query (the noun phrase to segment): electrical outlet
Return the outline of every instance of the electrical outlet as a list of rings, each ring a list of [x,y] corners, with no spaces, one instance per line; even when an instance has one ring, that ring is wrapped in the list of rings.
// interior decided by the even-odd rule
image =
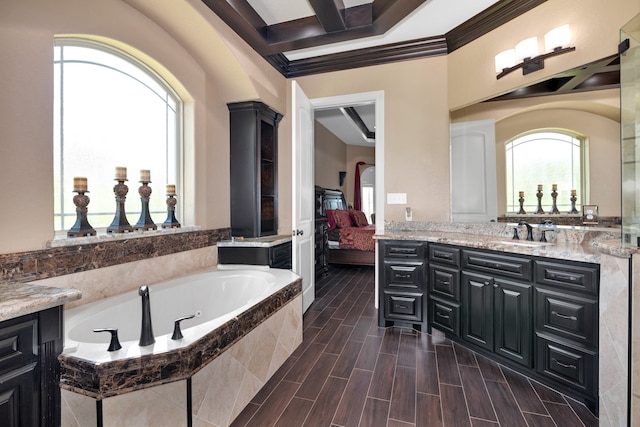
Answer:
[[[406,193],[387,193],[387,204],[406,204],[407,202],[407,197]]]

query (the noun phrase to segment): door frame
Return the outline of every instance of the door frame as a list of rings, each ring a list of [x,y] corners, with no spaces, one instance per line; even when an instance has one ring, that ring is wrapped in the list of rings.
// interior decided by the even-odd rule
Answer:
[[[376,187],[375,192],[376,200],[375,205],[376,225],[376,234],[384,234],[384,209],[385,205],[384,188],[384,141],[385,135],[384,128],[384,90],[375,91],[341,95],[335,96],[309,99],[314,110],[373,103],[375,104],[375,131],[376,135],[375,148],[375,163],[376,167],[375,176]],[[375,307],[378,308],[378,260],[376,256],[375,279]],[[376,242],[376,252],[378,247]]]

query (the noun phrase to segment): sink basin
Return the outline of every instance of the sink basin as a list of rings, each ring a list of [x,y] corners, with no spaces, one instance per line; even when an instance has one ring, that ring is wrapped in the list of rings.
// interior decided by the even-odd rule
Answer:
[[[527,247],[543,247],[548,245],[551,243],[547,242],[530,241],[522,240],[500,240],[498,241],[492,241],[491,243],[508,246]]]

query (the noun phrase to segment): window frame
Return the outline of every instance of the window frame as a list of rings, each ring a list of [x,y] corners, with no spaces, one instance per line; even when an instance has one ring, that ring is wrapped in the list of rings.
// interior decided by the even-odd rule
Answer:
[[[177,194],[184,194],[183,182],[184,166],[184,126],[185,102],[167,80],[151,66],[139,57],[112,44],[99,40],[81,37],[55,36],[54,41],[54,49],[58,47],[78,47],[91,49],[112,55],[128,63],[142,72],[162,88],[174,104],[175,118],[174,128],[175,154],[175,163],[171,168],[168,164],[169,157],[165,155],[165,170],[174,169],[176,190]],[[64,217],[76,217],[75,209],[71,212],[65,212],[64,203],[70,191],[65,191],[64,178],[65,165],[62,158],[58,159],[61,164],[58,169],[55,164],[58,154],[54,154],[54,170],[60,169],[60,176],[53,176],[54,180],[58,180],[60,188],[59,200],[54,200],[54,232],[56,236],[66,236],[67,230],[64,226]],[[128,72],[103,64],[95,63],[99,66],[104,66],[127,76],[154,91],[156,91],[147,84]],[[54,129],[59,125],[60,139],[60,145],[56,148],[60,149],[60,154],[64,153],[64,129],[62,118],[54,125]],[[54,97],[54,109],[64,110],[63,96],[62,92],[59,99]],[[176,217],[182,217],[183,198],[178,196],[178,202],[176,206]],[[54,56],[53,65],[55,66],[65,62],[64,58],[58,59]],[[99,233],[106,230],[107,226],[94,227]],[[164,186],[155,192],[164,196]],[[136,191],[131,192],[133,187],[130,183],[129,196],[135,195]],[[56,212],[55,204],[60,203],[60,211]],[[128,213],[134,214],[138,213],[139,209]],[[130,179],[129,181],[135,182],[138,180]],[[59,78],[63,78],[63,71]],[[165,151],[168,146],[165,142]],[[59,105],[55,102],[60,100]],[[166,121],[165,126],[170,122]],[[93,61],[83,61],[89,63]]]

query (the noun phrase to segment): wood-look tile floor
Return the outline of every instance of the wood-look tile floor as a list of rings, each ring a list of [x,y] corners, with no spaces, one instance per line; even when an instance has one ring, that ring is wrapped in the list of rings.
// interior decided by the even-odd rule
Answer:
[[[287,427],[310,426],[416,427],[423,426],[485,427],[550,426],[565,427],[598,425],[598,420],[581,404],[450,341],[434,331],[433,335],[400,328],[381,328],[377,326],[377,311],[374,306],[374,269],[370,267],[330,267],[330,274],[316,283],[316,299],[304,316],[304,342],[266,384],[233,423],[233,427],[280,426]]]

